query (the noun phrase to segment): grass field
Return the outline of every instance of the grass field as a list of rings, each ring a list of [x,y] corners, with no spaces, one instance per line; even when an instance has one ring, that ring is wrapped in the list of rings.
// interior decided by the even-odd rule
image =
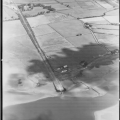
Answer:
[[[51,14],[47,14],[45,15],[48,20],[52,23],[56,22],[65,21],[73,19],[75,19],[70,16],[59,13],[49,13]]]
[[[70,21],[66,21],[55,23],[50,23],[49,25],[58,32],[62,35],[66,37],[76,36],[76,35],[80,33],[83,34],[89,33],[91,32],[83,27],[81,22],[76,20],[68,20]],[[64,28],[64,32],[63,30]]]
[[[18,19],[18,17],[16,13],[12,10],[4,6],[3,9],[3,21],[7,20],[11,20]]]
[[[95,3],[97,2],[91,1],[83,1],[79,2],[79,0],[77,3],[81,8],[86,9],[96,9],[101,8],[102,10],[102,7],[98,4]]]
[[[51,33],[55,32],[54,31],[52,28],[47,25],[40,25],[42,26],[38,26],[34,28],[33,29],[33,30],[36,36],[43,35]]]
[[[44,9],[41,7],[35,7],[30,11],[23,11],[23,15],[30,17],[37,15],[38,15],[38,13],[44,12],[45,13],[49,10]]]
[[[50,6],[56,10],[59,10],[70,9],[65,6],[60,4],[54,4],[50,3],[52,4],[43,4],[46,6]]]
[[[34,28],[35,27],[39,27],[37,26],[44,25],[50,23],[50,21],[43,15],[38,16],[29,18],[27,18],[27,19],[30,25],[30,26]]]

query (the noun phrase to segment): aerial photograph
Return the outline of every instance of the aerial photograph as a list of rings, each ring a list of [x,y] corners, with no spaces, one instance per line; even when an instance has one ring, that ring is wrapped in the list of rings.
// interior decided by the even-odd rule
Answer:
[[[3,93],[2,102],[3,100],[2,109],[2,120],[119,120],[119,47],[119,0],[2,0],[2,22],[3,26],[2,31],[3,36],[2,41],[2,51],[3,55],[2,62],[2,95]]]

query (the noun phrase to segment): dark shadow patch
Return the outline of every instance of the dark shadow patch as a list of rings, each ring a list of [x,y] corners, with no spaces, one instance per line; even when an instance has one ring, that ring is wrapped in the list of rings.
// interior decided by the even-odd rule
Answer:
[[[113,61],[117,59],[120,56],[117,54],[113,54],[115,55],[110,54],[106,54],[107,53],[106,49],[101,46],[97,44],[88,44],[90,45],[85,45],[77,50],[77,51],[72,50],[68,49],[62,49],[61,55],[62,54],[65,56],[63,57],[56,55],[50,56],[50,59],[48,55],[48,58],[49,62],[52,67],[53,70],[55,74],[58,79],[63,81],[65,80],[71,80],[71,76],[75,77],[77,76],[81,80],[85,82],[89,83],[101,81],[103,80],[99,78],[92,79],[94,78],[85,78],[87,77],[82,78],[78,69],[77,68],[79,65],[80,61],[86,61],[87,63],[91,63],[92,61],[92,64],[90,65],[88,70],[90,71],[94,68],[95,68],[99,69],[101,66],[105,66],[113,64]],[[28,76],[30,76],[41,73],[45,76],[44,82],[52,81],[47,70],[44,65],[43,61],[37,59],[37,60],[34,59],[29,61],[31,63],[30,66],[27,67],[26,70],[28,72]],[[21,74],[12,74],[9,78],[9,83],[8,83],[11,87],[16,88],[17,88],[19,83],[18,82],[19,79],[24,80],[25,80],[25,76]],[[61,66],[63,66],[64,65],[68,65],[71,70],[66,76],[67,76],[67,79],[64,76],[64,75],[58,72],[56,72],[56,69]],[[39,85],[37,86],[37,82],[36,85],[36,87],[40,87],[43,85],[47,84],[41,84],[41,81],[39,81]],[[38,76],[37,81],[40,77],[42,80],[42,77],[40,76]],[[105,56],[100,57],[99,55],[103,55]],[[64,78],[66,79],[61,79]],[[106,55],[104,55],[105,53]],[[75,70],[76,68],[76,72]]]
[[[21,81],[21,82],[25,80],[26,76],[25,78],[25,74],[21,74],[15,73],[16,74],[11,74],[9,77],[8,83],[7,84],[11,86],[13,88],[17,88],[19,84],[19,81]]]
[[[95,44],[88,44],[90,45],[85,45],[81,48],[78,48],[78,51],[74,51],[69,49],[63,49],[62,51],[63,55],[67,56],[66,57],[62,57],[54,56],[56,61],[58,65],[63,65],[68,64],[66,65],[71,66],[78,65],[80,61],[84,60],[88,62],[90,62],[93,58],[93,56],[98,56],[100,54],[104,54],[106,51],[104,48],[99,45]],[[51,61],[55,61],[53,60],[51,59]]]
[[[80,61],[84,61],[83,60],[87,62],[88,63],[93,63],[89,66],[89,70],[93,69],[94,68],[98,68],[98,70],[100,66],[105,66],[113,64],[113,61],[117,59],[119,57],[118,53],[117,55],[115,54],[113,55],[109,54],[105,55],[104,54],[108,53],[107,52],[106,49],[101,46],[97,44],[92,44],[92,43],[88,45],[84,45],[83,47],[77,49],[79,50],[75,51],[68,49],[62,49],[61,55],[62,54],[66,57],[63,57],[55,55],[50,56],[50,58],[48,57],[50,65],[57,76],[59,76],[58,73],[55,72],[57,68],[64,65],[68,65],[70,68],[71,69],[77,68],[79,65]],[[48,77],[49,74],[47,70],[44,65],[43,61],[38,60],[34,60],[34,59],[28,62],[32,63],[32,65],[28,66],[27,70],[28,74],[31,74],[42,73],[46,76]],[[99,56],[99,55],[103,55],[105,56],[99,57]]]
[[[47,73],[47,71],[42,61],[38,60],[34,60],[34,59],[30,61],[29,61],[32,65],[27,68],[27,72],[30,74],[34,74],[42,72],[45,73]]]

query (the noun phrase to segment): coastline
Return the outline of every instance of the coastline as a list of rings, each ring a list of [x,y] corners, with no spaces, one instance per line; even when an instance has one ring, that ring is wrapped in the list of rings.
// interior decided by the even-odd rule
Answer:
[[[16,117],[19,120],[38,120],[44,116],[47,116],[44,118],[48,118],[48,120],[49,120],[51,116],[53,119],[51,120],[69,120],[74,118],[75,120],[79,120],[80,117],[81,119],[82,120],[91,120],[95,119],[94,112],[99,111],[105,110],[106,108],[110,108],[112,105],[112,107],[117,104],[117,103],[116,99],[114,95],[106,94],[106,95],[96,98],[85,98],[81,97],[77,98],[71,97],[67,97],[64,99],[59,98],[61,97],[51,97],[27,103],[19,104],[11,106],[6,107],[4,110],[4,115],[6,119],[4,120],[9,120],[14,118],[12,117]],[[48,114],[50,111],[51,115]]]
[[[119,120],[119,103],[120,102],[116,103],[117,104],[113,106],[106,109],[100,111],[96,111],[94,114],[95,116],[95,120],[114,120],[112,119],[117,120]]]

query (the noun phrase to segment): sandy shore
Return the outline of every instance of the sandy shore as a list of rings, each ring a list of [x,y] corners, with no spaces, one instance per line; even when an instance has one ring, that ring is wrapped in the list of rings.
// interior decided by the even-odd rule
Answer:
[[[117,103],[117,104],[104,110],[98,111],[97,111],[93,114],[95,114],[95,120],[119,120],[119,103]]]

